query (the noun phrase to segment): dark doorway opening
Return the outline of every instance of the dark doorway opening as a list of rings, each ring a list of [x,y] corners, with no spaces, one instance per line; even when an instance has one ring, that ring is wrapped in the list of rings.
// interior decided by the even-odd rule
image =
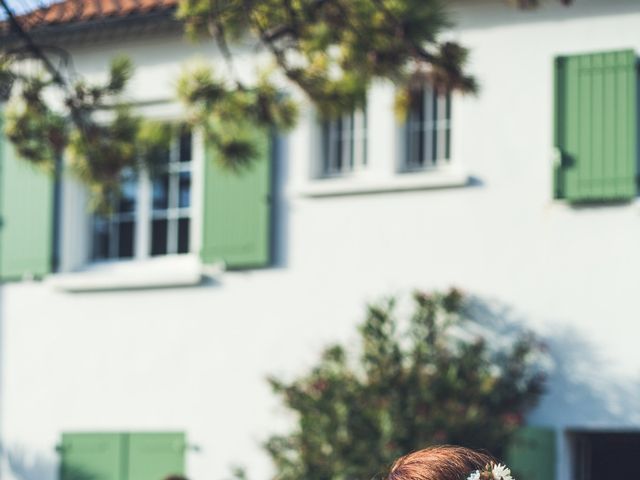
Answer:
[[[638,478],[638,463],[640,459],[640,432],[586,432],[582,433],[575,433],[574,442],[574,480],[608,480],[618,478]]]

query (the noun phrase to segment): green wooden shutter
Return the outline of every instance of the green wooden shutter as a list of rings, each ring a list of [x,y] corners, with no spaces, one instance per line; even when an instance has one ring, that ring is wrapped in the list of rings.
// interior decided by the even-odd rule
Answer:
[[[19,279],[26,276],[41,276],[50,272],[52,251],[53,191],[53,178],[17,157],[12,146],[2,133],[2,113],[0,109],[0,279]]]
[[[185,435],[181,433],[131,433],[129,437],[129,451],[128,480],[162,480],[170,475],[185,475],[185,464],[184,455],[186,446]]]
[[[561,154],[561,163],[555,168],[556,196],[574,202],[629,200],[636,196],[637,146],[637,62],[635,53],[631,50],[560,57],[556,59],[555,142]]]
[[[551,429],[535,427],[523,427],[517,434],[508,449],[506,462],[513,472],[513,476],[518,480],[553,480],[556,476],[556,439],[555,432]]]
[[[116,433],[105,434],[101,433],[75,433],[62,435],[61,456],[61,480],[123,480],[123,470],[125,451],[124,435]]]
[[[214,148],[208,147],[205,162],[205,181],[202,259],[205,264],[223,260],[229,268],[244,268],[266,266],[270,261],[270,227],[271,213],[270,202],[271,180],[271,146],[270,137],[265,131],[257,135],[259,146],[260,158],[248,168],[235,172],[220,166],[214,157]]]

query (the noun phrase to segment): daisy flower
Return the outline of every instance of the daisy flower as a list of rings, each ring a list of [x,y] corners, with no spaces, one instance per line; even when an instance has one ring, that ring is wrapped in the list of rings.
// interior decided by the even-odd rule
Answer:
[[[472,473],[468,476],[467,480],[480,480],[480,472],[481,471],[477,470],[476,471]]]
[[[511,474],[510,469],[505,466],[506,465],[498,464],[492,467],[492,472],[494,480],[514,480]]]

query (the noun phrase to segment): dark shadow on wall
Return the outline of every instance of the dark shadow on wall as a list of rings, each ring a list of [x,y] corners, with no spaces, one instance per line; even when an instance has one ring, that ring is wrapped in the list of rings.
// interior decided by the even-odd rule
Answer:
[[[536,409],[529,415],[532,423],[570,429],[574,427],[586,429],[640,429],[640,377],[630,380],[617,375],[619,361],[614,358],[606,358],[595,342],[586,338],[580,330],[557,321],[552,333],[540,337],[548,354],[548,373],[547,392]],[[482,325],[486,326],[498,334],[508,335],[524,331],[528,323],[525,317],[508,305],[471,296],[469,304],[470,314]]]
[[[553,422],[571,427],[590,428],[616,428],[627,429],[634,426],[640,430],[640,377],[630,380],[621,378],[614,373],[618,366],[616,359],[605,358],[594,343],[588,340],[575,328],[559,326],[553,336],[546,339],[554,361],[554,370],[549,379],[549,391],[539,408],[555,412],[551,418]]]

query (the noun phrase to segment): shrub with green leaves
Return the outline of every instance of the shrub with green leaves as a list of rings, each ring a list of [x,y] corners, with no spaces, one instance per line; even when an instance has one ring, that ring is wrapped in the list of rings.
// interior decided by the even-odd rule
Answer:
[[[366,318],[359,330],[360,347],[356,355],[340,344],[327,348],[316,366],[293,381],[269,379],[273,388],[296,418],[295,428],[288,434],[271,437],[265,445],[275,465],[277,480],[369,479],[382,472],[398,456],[432,444],[448,443],[486,449],[500,457],[513,434],[519,427],[526,412],[535,405],[544,389],[544,373],[539,362],[542,347],[529,332],[496,337],[472,318],[467,301],[458,290],[452,289],[444,293],[414,294],[414,312],[409,319],[398,319],[394,300],[368,307]]]

